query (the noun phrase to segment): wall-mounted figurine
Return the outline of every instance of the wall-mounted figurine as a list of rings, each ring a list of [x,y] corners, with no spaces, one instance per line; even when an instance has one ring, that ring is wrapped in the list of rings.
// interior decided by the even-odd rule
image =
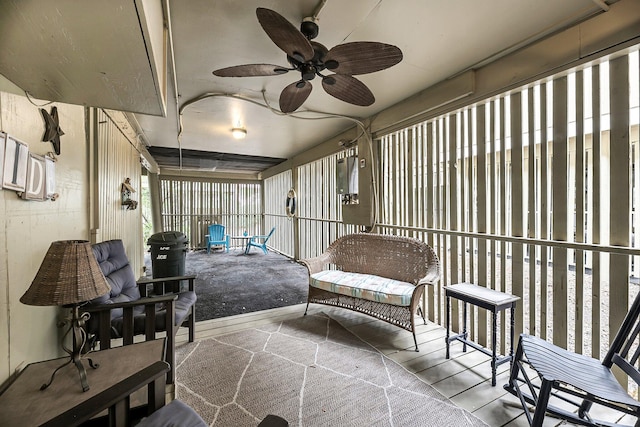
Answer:
[[[131,194],[135,192],[135,189],[131,185],[130,178],[126,178],[124,182],[121,185],[121,202],[122,206],[126,206],[128,210],[133,210],[137,208],[138,202],[131,199]]]
[[[45,131],[43,136],[42,141],[48,141],[52,142],[56,155],[60,155],[60,136],[65,135],[59,125],[59,120],[58,116],[57,107],[53,106],[50,114],[44,109],[40,109],[40,110],[45,121]]]

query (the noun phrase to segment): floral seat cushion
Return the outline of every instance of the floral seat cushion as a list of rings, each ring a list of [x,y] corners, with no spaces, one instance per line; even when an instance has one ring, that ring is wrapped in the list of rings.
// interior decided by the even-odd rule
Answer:
[[[398,306],[409,306],[411,302],[411,298],[415,288],[413,284],[374,275],[339,271],[340,270],[325,270],[311,275],[310,285],[316,288],[344,295],[382,303],[390,304]]]

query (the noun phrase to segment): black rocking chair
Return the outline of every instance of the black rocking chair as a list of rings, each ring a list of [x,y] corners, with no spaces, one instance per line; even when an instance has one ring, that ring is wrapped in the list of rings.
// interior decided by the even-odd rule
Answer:
[[[640,350],[636,341],[640,332],[640,293],[635,299],[603,361],[569,351],[536,337],[524,334],[520,337],[509,381],[505,389],[519,398],[530,426],[542,426],[546,412],[579,425],[594,426],[618,425],[613,422],[593,419],[590,413],[593,405],[601,405],[620,412],[618,419],[627,414],[636,417],[635,426],[640,426],[640,401],[630,395],[625,387],[618,382],[611,369],[615,364],[630,378],[640,385],[640,373],[637,367]],[[527,407],[527,403],[536,407],[532,417]],[[575,407],[575,411],[567,410],[567,404]],[[527,365],[534,370],[527,369]]]

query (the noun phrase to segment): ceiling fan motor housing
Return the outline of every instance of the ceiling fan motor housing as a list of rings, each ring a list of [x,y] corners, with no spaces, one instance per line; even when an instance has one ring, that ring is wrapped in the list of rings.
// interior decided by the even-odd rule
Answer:
[[[307,81],[310,80],[314,79],[314,78],[316,74],[316,67],[312,64],[307,64],[302,64],[300,68],[300,70],[302,74],[302,79]]]

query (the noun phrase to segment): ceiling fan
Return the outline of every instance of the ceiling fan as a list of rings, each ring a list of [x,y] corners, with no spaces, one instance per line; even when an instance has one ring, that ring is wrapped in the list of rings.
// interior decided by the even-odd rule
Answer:
[[[260,25],[275,44],[287,54],[287,60],[291,67],[266,64],[252,64],[233,66],[212,71],[214,75],[221,77],[271,76],[284,74],[290,71],[298,71],[301,75],[301,79],[285,87],[280,95],[279,102],[280,110],[285,113],[290,113],[296,110],[306,101],[312,90],[311,81],[317,76],[321,78],[324,90],[330,95],[345,102],[360,106],[368,106],[374,103],[375,97],[367,86],[353,76],[370,73],[386,69],[400,62],[403,57],[401,50],[396,46],[377,42],[352,42],[340,44],[328,50],[325,46],[312,40],[318,35],[318,26],[313,18],[305,18],[299,30],[281,15],[271,9],[257,8],[256,13]],[[322,74],[327,71],[333,74]]]

